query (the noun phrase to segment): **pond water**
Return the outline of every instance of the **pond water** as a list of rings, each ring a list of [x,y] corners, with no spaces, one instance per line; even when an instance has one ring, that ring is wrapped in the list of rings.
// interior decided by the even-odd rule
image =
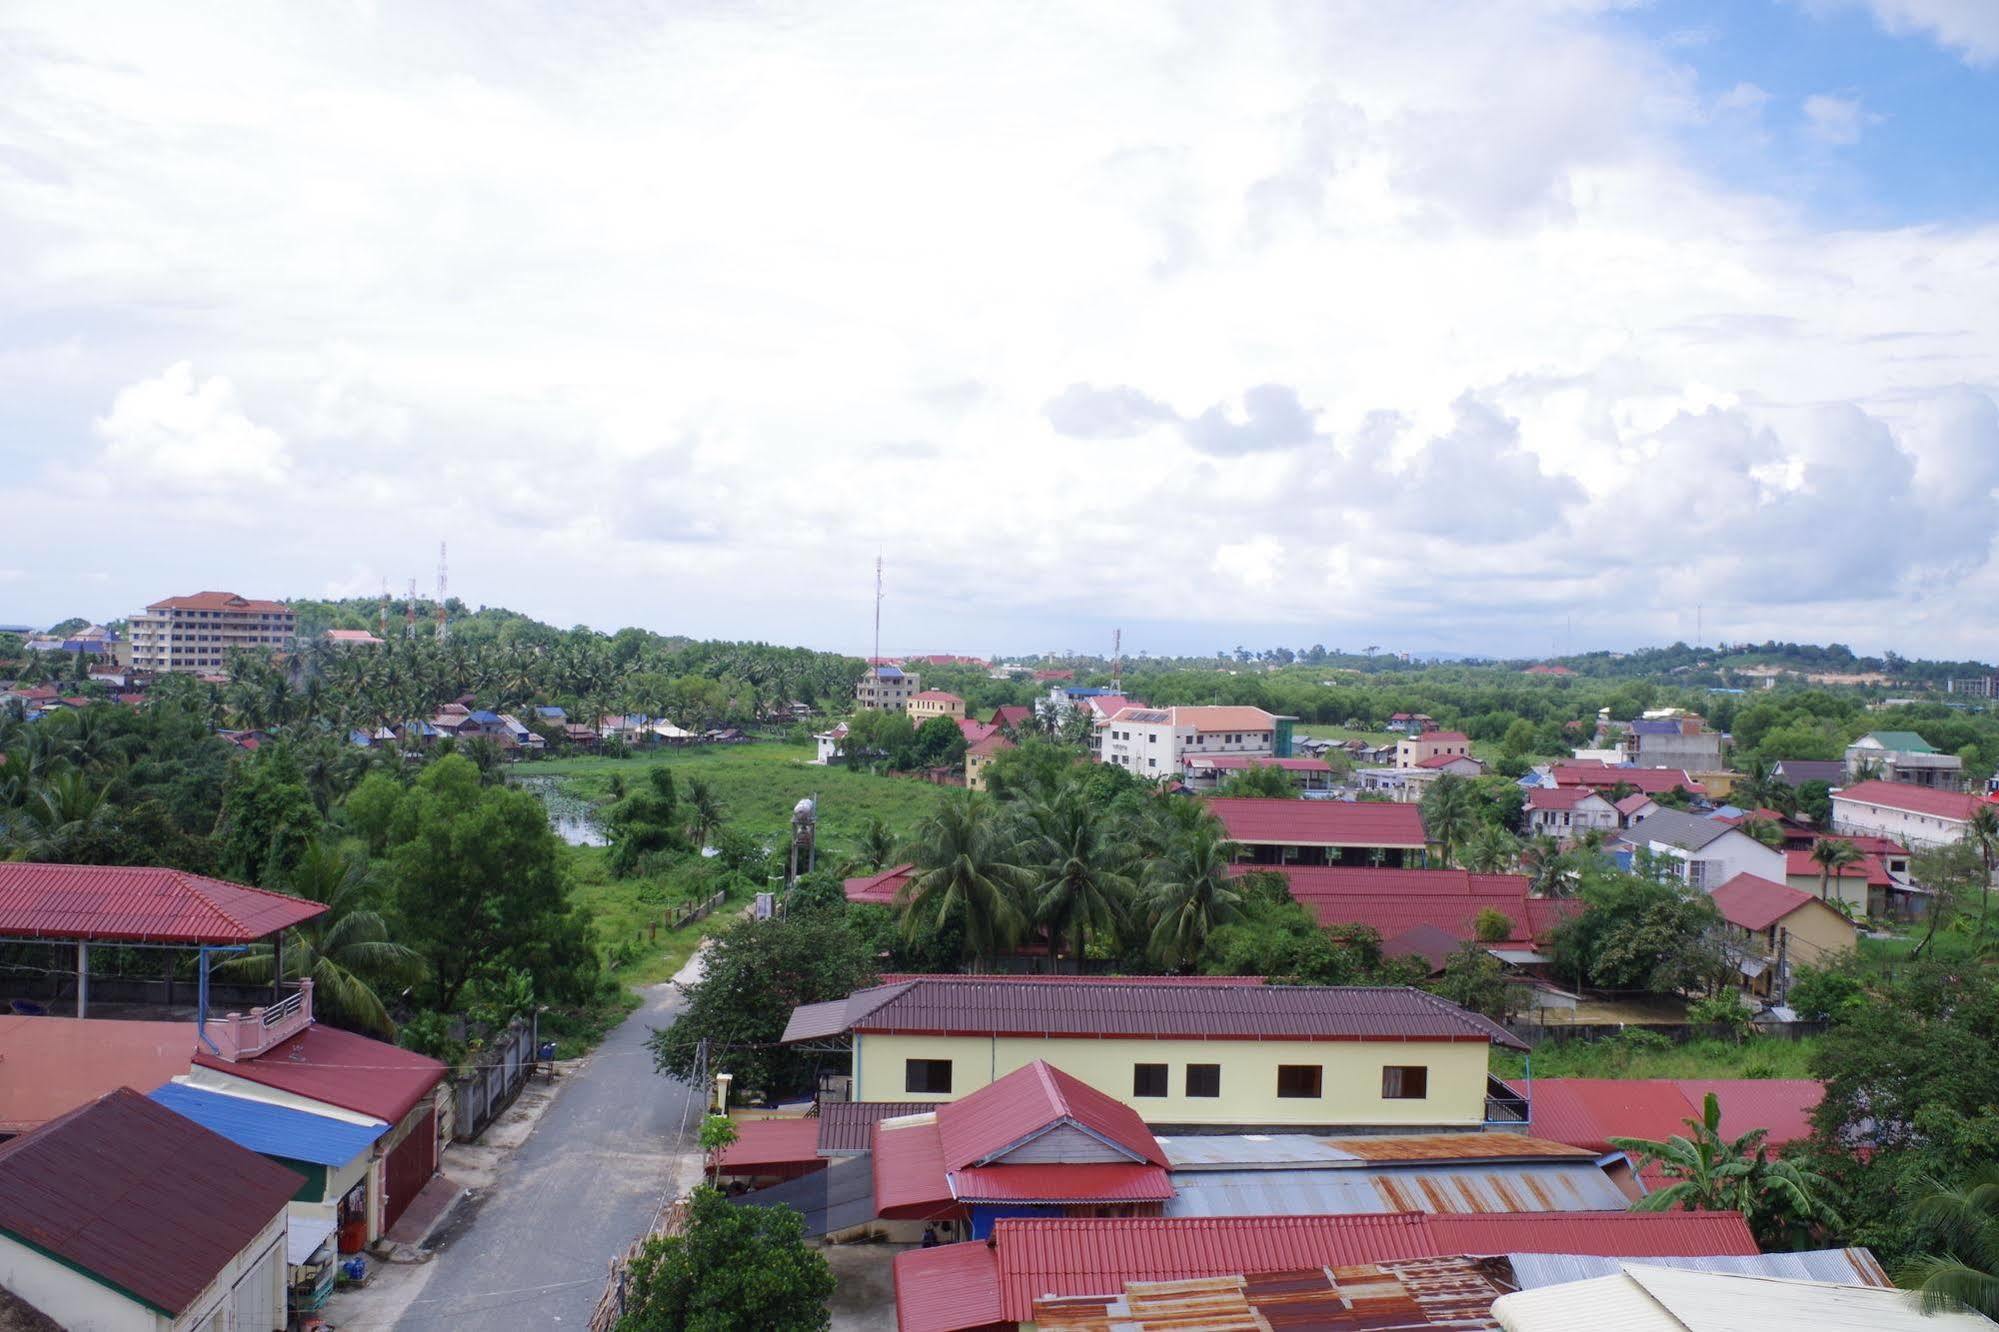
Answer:
[[[567,843],[574,846],[603,846],[608,844],[608,839],[596,810],[590,803],[564,791],[554,777],[515,777],[514,783],[543,801],[552,829]]]

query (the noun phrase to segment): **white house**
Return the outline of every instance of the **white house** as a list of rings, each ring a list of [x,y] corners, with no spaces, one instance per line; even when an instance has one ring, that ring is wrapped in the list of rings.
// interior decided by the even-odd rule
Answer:
[[[127,1089],[122,1087],[0,1146],[0,1286],[64,1327],[102,1332],[275,1332],[286,1327],[287,1202],[304,1181],[300,1176]]]
[[[1964,784],[1963,760],[1958,756],[1939,752],[1918,733],[1906,731],[1886,731],[1867,734],[1848,747],[1844,755],[1846,780],[1853,784],[1875,779],[1897,784],[1908,784],[1948,791],[1961,790]]]
[[[1983,798],[1974,795],[1876,779],[1832,792],[1832,817],[1834,832],[1847,835],[1885,837],[1913,848],[1935,847],[1959,841],[1965,836],[1967,824]]]
[[[1243,706],[1205,706],[1153,709],[1133,706],[1122,709],[1100,728],[1100,760],[1148,778],[1180,778],[1188,756],[1227,756],[1288,757],[1291,718],[1275,716],[1259,708]]]
[[[1566,840],[1587,829],[1616,830],[1620,825],[1620,818],[1616,807],[1595,791],[1582,787],[1544,788],[1529,791],[1525,807],[1527,833],[1535,836],[1544,835]]]
[[[1674,864],[1674,874],[1691,887],[1708,893],[1742,873],[1779,883],[1784,883],[1787,863],[1783,851],[1768,847],[1729,823],[1662,808],[1626,830],[1621,840],[1635,850],[1645,850]]]
[[[813,762],[819,765],[828,765],[842,761],[845,757],[843,746],[848,734],[848,725],[844,720],[828,731],[815,734],[816,756]]]

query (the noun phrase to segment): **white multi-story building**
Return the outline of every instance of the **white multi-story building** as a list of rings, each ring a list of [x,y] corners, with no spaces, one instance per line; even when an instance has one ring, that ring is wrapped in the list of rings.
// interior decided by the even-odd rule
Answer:
[[[860,708],[888,711],[906,712],[911,698],[920,691],[920,676],[914,672],[906,672],[897,666],[883,664],[870,667],[856,685],[856,702]]]
[[[1938,790],[1897,782],[1873,780],[1832,792],[1832,827],[1837,834],[1885,837],[1916,850],[1958,842],[1965,836],[1969,822],[1984,797],[1959,792]]]
[[[1121,709],[1100,727],[1099,759],[1148,778],[1184,777],[1187,757],[1227,755],[1289,757],[1293,718],[1276,716],[1259,708],[1243,706],[1197,706],[1154,709],[1133,706]]]
[[[161,672],[219,672],[226,667],[229,654],[240,649],[269,654],[295,647],[296,612],[280,601],[251,600],[229,592],[206,591],[190,596],[174,597],[152,604],[129,620],[133,669]]]

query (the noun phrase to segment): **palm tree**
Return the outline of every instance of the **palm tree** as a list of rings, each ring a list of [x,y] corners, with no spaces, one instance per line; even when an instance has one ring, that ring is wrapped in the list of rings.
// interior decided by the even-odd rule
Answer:
[[[1992,884],[1995,872],[1995,867],[1999,867],[1999,806],[1986,801],[1976,806],[1967,825],[1966,839],[1977,851],[1985,870],[1985,881],[1980,894],[1979,937],[1982,942],[1986,933]]]
[[[32,787],[21,805],[20,816],[14,837],[31,860],[60,862],[76,859],[78,844],[101,828],[111,818],[112,808],[107,799],[110,787],[93,784],[82,770],[69,769],[56,772]]]
[[[707,846],[708,834],[721,824],[725,811],[725,805],[707,782],[699,778],[689,781],[686,800],[693,822],[694,841],[697,848]]]
[[[1851,842],[1839,839],[1822,838],[1815,842],[1810,852],[1810,859],[1820,868],[1821,880],[1821,900],[1829,900],[1829,883],[1832,876],[1840,874],[1845,867],[1859,862],[1862,858],[1861,854]]]
[[[1457,850],[1466,844],[1476,832],[1481,820],[1476,806],[1473,789],[1467,779],[1447,774],[1438,778],[1420,801],[1420,810],[1428,841],[1438,846],[1443,866],[1449,867]]]
[[[1019,900],[1028,875],[1015,861],[999,816],[983,792],[961,791],[950,794],[920,825],[916,834],[915,872],[903,890],[904,926],[911,936],[919,932],[926,916],[934,928],[942,927],[954,908],[963,912],[965,943],[975,964],[984,964],[1002,948],[1018,941],[1026,928],[1026,917]]]
[[[1830,1187],[1825,1179],[1793,1162],[1770,1157],[1766,1142],[1768,1128],[1756,1128],[1731,1141],[1721,1135],[1721,1113],[1716,1095],[1710,1091],[1704,1098],[1701,1117],[1683,1120],[1690,1132],[1665,1139],[1611,1138],[1611,1146],[1639,1158],[1641,1167],[1654,1162],[1670,1183],[1633,1202],[1633,1211],[1740,1211],[1761,1239],[1803,1226],[1837,1224],[1837,1217],[1820,1197]]]
[[[385,918],[368,904],[370,880],[366,863],[322,842],[307,847],[287,884],[294,895],[328,906],[327,912],[287,931],[284,938],[284,980],[312,979],[314,1012],[336,1024],[393,1038],[395,1029],[381,995],[383,988],[413,983],[423,971],[420,955],[391,939]],[[273,979],[274,955],[269,944],[257,943],[244,955],[216,966],[215,974],[225,979],[267,984]]]
[[[1215,826],[1202,826],[1177,842],[1163,858],[1149,862],[1146,872],[1146,891],[1151,927],[1148,947],[1155,961],[1169,970],[1185,970],[1199,958],[1213,929],[1236,918],[1241,897],[1232,887],[1228,868],[1236,847]]]
[[[1032,808],[1027,815],[1022,857],[1029,871],[1029,888],[1037,920],[1050,929],[1051,958],[1059,959],[1064,941],[1072,942],[1077,959],[1084,955],[1090,932],[1112,929],[1133,888],[1133,879],[1127,871],[1128,858],[1102,811],[1073,786]]]
[[[1921,1291],[1925,1311],[1935,1312],[1963,1305],[1989,1317],[1999,1317],[1999,1166],[1987,1164],[1975,1170],[1960,1186],[1951,1189],[1933,1179],[1925,1179],[1926,1193],[1909,1209],[1913,1221],[1932,1246],[1930,1250],[1909,1260],[1896,1275],[1899,1285]]]
[[[1781,851],[1784,846],[1784,833],[1776,823],[1766,818],[1756,817],[1749,817],[1743,819],[1737,826],[1737,830],[1751,837],[1759,843],[1768,848]]]
[[[1463,859],[1465,868],[1475,873],[1498,874],[1508,872],[1521,849],[1518,840],[1504,829],[1495,824],[1483,823],[1466,845]]]
[[[881,871],[887,867],[895,853],[896,839],[883,820],[873,816],[863,827],[857,852],[857,860],[862,867],[874,871]]]

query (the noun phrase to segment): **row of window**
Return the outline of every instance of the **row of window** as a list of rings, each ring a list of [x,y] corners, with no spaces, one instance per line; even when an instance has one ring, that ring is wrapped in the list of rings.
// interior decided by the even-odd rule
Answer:
[[[925,1095],[949,1095],[954,1091],[951,1059],[908,1059],[905,1068],[905,1093]],[[1317,1099],[1323,1096],[1324,1066],[1315,1064],[1277,1066],[1276,1097],[1283,1099]],[[1383,1066],[1380,1095],[1386,1100],[1427,1099],[1427,1066]],[[1165,1063],[1134,1063],[1132,1093],[1133,1099],[1162,1098],[1170,1096],[1170,1065]],[[1183,1095],[1188,1098],[1218,1098],[1221,1094],[1221,1065],[1212,1063],[1190,1063],[1184,1066]]]

